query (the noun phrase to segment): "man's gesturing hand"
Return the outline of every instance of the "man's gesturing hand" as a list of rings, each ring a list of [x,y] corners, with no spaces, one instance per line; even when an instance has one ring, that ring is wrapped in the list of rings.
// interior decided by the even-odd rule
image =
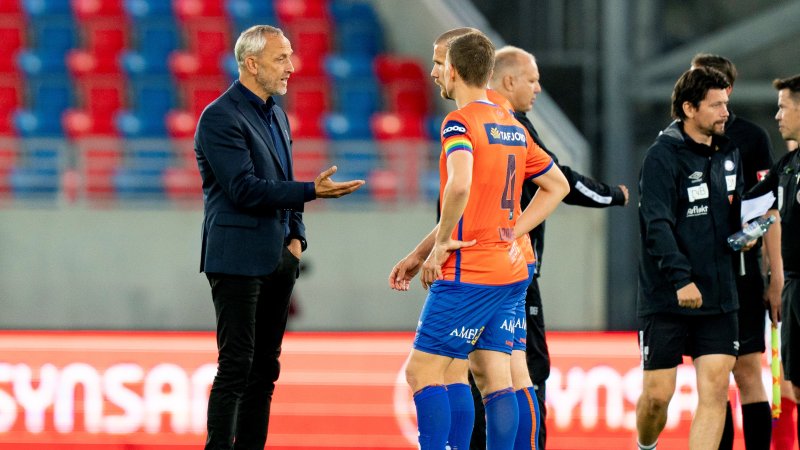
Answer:
[[[353,192],[365,184],[365,180],[353,180],[342,182],[335,182],[330,178],[337,170],[337,166],[333,166],[318,175],[314,181],[316,198],[337,198],[349,194]]]

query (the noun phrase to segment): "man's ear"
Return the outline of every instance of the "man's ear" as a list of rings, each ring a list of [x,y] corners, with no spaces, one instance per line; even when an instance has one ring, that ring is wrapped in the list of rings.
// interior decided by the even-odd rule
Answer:
[[[249,56],[245,58],[244,62],[245,66],[245,70],[252,75],[256,75],[258,71],[258,68],[254,57]]]
[[[687,101],[683,102],[682,107],[684,114],[686,118],[693,118],[697,110],[691,102]]]
[[[515,78],[513,75],[507,74],[502,77],[502,84],[506,91],[509,92],[513,91],[514,86],[515,82]]]

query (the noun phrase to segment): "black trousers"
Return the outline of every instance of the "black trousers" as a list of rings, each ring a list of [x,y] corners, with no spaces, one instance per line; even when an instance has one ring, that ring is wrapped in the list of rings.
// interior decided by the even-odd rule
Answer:
[[[534,277],[527,289],[526,296],[526,361],[531,379],[534,384],[540,415],[540,423],[537,444],[537,450],[544,450],[546,443],[546,417],[547,413],[545,401],[546,393],[546,381],[550,373],[550,363],[549,350],[545,338],[545,328],[540,291],[538,283],[538,277]],[[470,380],[475,408],[475,420],[470,445],[470,450],[486,450],[486,427],[485,414],[481,396],[470,373]]]
[[[297,276],[299,260],[285,248],[281,261],[274,272],[266,276],[254,277],[220,274],[206,274],[211,286],[216,315],[218,356],[218,369],[211,389],[208,406],[206,450],[263,450],[266,442],[271,400],[280,371],[279,357],[287,322],[291,293]]]

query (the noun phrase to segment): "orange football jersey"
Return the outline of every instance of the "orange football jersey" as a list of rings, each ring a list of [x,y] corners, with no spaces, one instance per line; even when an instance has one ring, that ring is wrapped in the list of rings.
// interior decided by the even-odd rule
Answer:
[[[504,285],[527,279],[526,257],[522,247],[513,238],[513,228],[521,211],[519,204],[523,179],[543,174],[552,167],[553,160],[534,143],[523,126],[519,124],[508,109],[487,101],[475,101],[447,115],[441,128],[442,146],[440,164],[441,196],[447,182],[447,158],[455,151],[470,151],[473,156],[472,183],[468,203],[451,238],[466,241],[477,239],[477,245],[456,251],[442,267],[445,280],[486,285]],[[529,246],[529,239],[521,241]]]

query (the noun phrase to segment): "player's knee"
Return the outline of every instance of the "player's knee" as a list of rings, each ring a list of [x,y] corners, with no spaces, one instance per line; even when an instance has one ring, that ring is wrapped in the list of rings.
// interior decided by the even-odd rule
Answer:
[[[659,416],[665,414],[669,405],[670,397],[657,392],[651,393],[643,392],[643,393],[639,400],[638,408],[641,413],[652,416]]]

